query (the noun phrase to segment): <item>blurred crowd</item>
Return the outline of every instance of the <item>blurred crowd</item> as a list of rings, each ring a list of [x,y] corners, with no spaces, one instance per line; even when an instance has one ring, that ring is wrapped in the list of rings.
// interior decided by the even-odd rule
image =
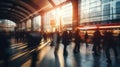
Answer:
[[[101,54],[101,50],[104,50],[106,55],[107,60],[106,61],[107,63],[111,63],[111,57],[110,59],[111,52],[110,54],[110,49],[113,49],[115,55],[115,59],[118,59],[119,55],[118,51],[120,51],[120,33],[116,36],[114,36],[112,31],[114,30],[104,30],[104,32],[100,32],[100,30],[98,29],[96,29],[92,36],[89,35],[87,31],[87,30],[83,33],[78,29],[77,29],[73,31],[71,30],[65,30],[62,32],[58,32],[60,31],[55,30],[55,32],[48,32],[32,31],[33,32],[27,31],[20,31],[10,32],[3,30],[0,31],[0,58],[1,56],[4,61],[5,61],[5,65],[7,65],[9,56],[9,50],[11,43],[10,39],[13,38],[15,39],[15,43],[24,42],[22,43],[27,43],[28,48],[32,49],[37,47],[41,41],[47,42],[49,39],[51,42],[50,46],[55,46],[55,51],[53,52],[57,53],[58,52],[60,43],[64,44],[63,55],[66,56],[68,55],[67,50],[67,46],[70,45],[71,42],[74,42],[75,44],[73,51],[73,53],[79,53],[80,49],[82,43],[85,43],[86,45],[86,49],[89,45],[87,44],[91,43],[93,44],[93,49],[92,47],[93,55],[98,56]]]

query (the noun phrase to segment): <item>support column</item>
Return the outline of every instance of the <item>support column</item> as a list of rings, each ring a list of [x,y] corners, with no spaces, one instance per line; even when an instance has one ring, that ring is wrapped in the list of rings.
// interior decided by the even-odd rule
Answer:
[[[27,31],[27,22],[26,21],[24,22],[25,26],[25,31]]]
[[[32,16],[31,19],[31,31],[34,31],[34,21]]]
[[[44,32],[44,15],[41,15],[41,32]]]
[[[79,1],[77,0],[70,0],[72,1],[73,11],[73,19],[72,20],[73,30],[75,30],[75,29],[79,24],[79,15],[78,10],[79,12],[78,8],[79,9],[78,5]]]
[[[22,27],[22,23],[18,23],[17,26],[17,30],[20,31]]]
[[[22,21],[20,24],[20,32],[22,29]]]
[[[21,29],[20,28],[20,23],[18,23],[17,26],[17,30]]]
[[[16,23],[15,32],[19,29],[19,23]]]

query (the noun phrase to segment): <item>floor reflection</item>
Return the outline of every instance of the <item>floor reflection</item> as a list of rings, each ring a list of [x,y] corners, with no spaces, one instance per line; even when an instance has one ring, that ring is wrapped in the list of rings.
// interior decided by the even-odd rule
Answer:
[[[60,67],[60,65],[59,58],[57,53],[54,53],[55,57],[55,67]]]
[[[97,56],[93,55],[93,66],[91,67],[100,67],[100,61],[99,63],[100,57],[101,56]]]
[[[81,63],[80,65],[81,61],[81,59],[80,54],[74,54],[74,58],[75,62],[74,60],[74,66],[77,67],[81,67]]]
[[[32,54],[32,58],[31,67],[36,67],[36,63],[38,59],[38,53],[40,53],[36,50],[38,49],[34,50]]]
[[[54,52],[55,46],[47,46],[47,48],[43,49],[40,53],[40,56],[41,56],[43,57],[40,57],[39,56],[39,61],[42,61],[40,62],[38,67],[120,67],[120,61],[113,61],[112,64],[107,64],[106,61],[105,54],[103,53],[100,54],[102,55],[97,56],[92,53],[92,51],[91,46],[93,45],[89,45],[87,48],[87,51],[85,45],[82,45],[79,53],[74,54],[73,51],[73,47],[71,47],[71,45],[68,46],[67,51],[64,52],[63,50],[64,46],[62,45],[60,45],[60,47],[58,51],[59,52],[54,53],[56,52]],[[63,54],[66,53],[67,53],[67,55]],[[42,56],[41,54],[45,54]]]
[[[67,56],[64,56],[64,67],[68,67],[67,62]]]

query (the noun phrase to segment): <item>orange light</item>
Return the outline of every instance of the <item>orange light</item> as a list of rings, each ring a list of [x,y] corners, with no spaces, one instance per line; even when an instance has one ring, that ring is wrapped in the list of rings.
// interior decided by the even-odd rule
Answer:
[[[120,28],[120,26],[102,26],[99,28]]]
[[[98,28],[101,29],[105,29],[116,28],[120,28],[120,25],[116,25],[112,26],[113,25],[109,26],[98,26],[100,27],[96,26],[87,26],[79,27],[80,30],[92,30],[90,29],[94,30]]]

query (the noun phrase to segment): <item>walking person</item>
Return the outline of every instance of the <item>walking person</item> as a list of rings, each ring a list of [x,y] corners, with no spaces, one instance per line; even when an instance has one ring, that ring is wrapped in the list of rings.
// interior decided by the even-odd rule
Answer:
[[[104,47],[107,60],[106,62],[110,64],[112,63],[111,60],[110,55],[111,57],[110,51],[111,47],[113,49],[115,56],[116,60],[118,56],[115,42],[114,41],[114,37],[112,32],[111,31],[107,31],[104,33],[103,42]]]
[[[86,31],[84,36],[86,47],[87,49],[88,45],[88,42],[87,41],[89,36],[88,35],[87,31]]]
[[[62,36],[62,43],[64,46],[63,55],[67,55],[66,56],[68,55],[67,51],[67,47],[70,43],[70,40],[69,31],[65,30],[62,35],[61,38]]]
[[[93,50],[95,55],[100,55],[100,49],[101,39],[102,37],[100,31],[97,29],[93,34],[93,41],[92,39],[93,43]]]
[[[11,44],[9,40],[10,40],[9,37],[9,36],[5,30],[0,30],[0,56],[3,61],[4,61],[4,65],[3,63],[4,67],[8,67],[9,60],[10,54],[10,49],[9,51],[10,47],[10,43]]]
[[[60,33],[56,30],[54,33],[53,38],[53,42],[55,46],[55,50],[54,51],[55,53],[58,52],[60,40],[61,38],[60,37]]]
[[[40,32],[38,31],[30,31],[32,32],[27,32],[27,36],[26,34],[27,38],[26,36],[28,48],[33,49],[39,46],[40,43],[42,39],[42,36]]]
[[[75,32],[74,36],[75,40],[75,46],[73,51],[75,52],[73,53],[79,53],[80,47],[81,38],[80,34],[80,30],[78,28]]]
[[[120,52],[120,32],[118,35],[118,49]]]

